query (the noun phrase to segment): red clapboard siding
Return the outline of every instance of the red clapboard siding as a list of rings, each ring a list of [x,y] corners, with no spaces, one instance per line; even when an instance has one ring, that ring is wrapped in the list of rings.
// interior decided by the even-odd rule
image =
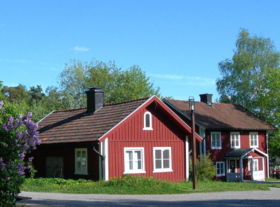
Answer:
[[[141,176],[152,177],[165,180],[176,181],[181,181],[185,179],[185,136],[185,132],[177,126],[172,119],[159,107],[154,103],[147,107],[144,107],[135,113],[118,127],[110,133],[108,134],[109,150],[109,178],[122,176],[124,172],[124,147],[144,147],[144,152],[145,174],[140,174]],[[153,147],[171,147],[172,166],[173,172],[169,172],[153,173]],[[143,116],[146,111],[150,111],[152,114],[152,124],[153,130],[143,130],[144,124]]]

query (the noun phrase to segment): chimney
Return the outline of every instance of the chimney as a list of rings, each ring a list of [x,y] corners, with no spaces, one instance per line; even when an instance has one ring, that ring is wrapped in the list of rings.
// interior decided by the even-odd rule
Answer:
[[[87,100],[87,112],[89,113],[93,113],[100,108],[103,107],[104,103],[104,92],[102,88],[98,87],[91,87],[93,88],[89,88],[87,92],[86,90]]]
[[[212,94],[200,94],[200,101],[205,103],[209,105],[210,106],[212,106]]]

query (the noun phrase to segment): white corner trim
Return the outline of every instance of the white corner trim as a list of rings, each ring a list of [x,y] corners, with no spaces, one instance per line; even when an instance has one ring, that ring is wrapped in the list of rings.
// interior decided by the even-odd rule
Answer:
[[[186,136],[185,145],[185,163],[186,161],[185,165],[186,169],[185,170],[185,174],[186,178],[185,178],[187,182],[189,179],[189,141],[188,136]]]
[[[54,110],[52,111],[40,120],[37,122],[38,124],[50,115],[56,111]]]
[[[113,130],[121,124],[131,116],[137,111],[144,105],[148,102],[155,97],[157,96],[154,95],[152,96],[139,106],[132,112],[128,115],[122,120],[117,124],[113,126],[113,127],[100,137],[98,140],[102,139],[104,137]]]
[[[104,148],[105,164],[105,180],[108,181],[109,179],[109,154],[108,143],[108,139],[107,137],[104,141]]]
[[[263,152],[258,149],[254,148],[254,151],[256,151],[261,154],[265,156],[265,157],[269,157],[267,156],[269,155]]]

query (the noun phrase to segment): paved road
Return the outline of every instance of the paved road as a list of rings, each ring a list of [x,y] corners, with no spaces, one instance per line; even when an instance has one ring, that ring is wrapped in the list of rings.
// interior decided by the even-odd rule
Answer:
[[[280,188],[271,188],[271,191],[255,191],[233,192],[209,193],[180,194],[174,195],[115,195],[93,194],[72,194],[50,193],[37,193],[25,192],[21,193],[21,196],[33,197],[32,199],[23,201],[20,203],[27,204],[31,207],[88,207],[92,206],[97,207],[126,207],[130,206],[141,207],[165,207],[169,206],[180,207],[186,206],[203,207],[221,206],[232,207],[244,206],[247,207],[251,206],[257,207],[280,206]]]

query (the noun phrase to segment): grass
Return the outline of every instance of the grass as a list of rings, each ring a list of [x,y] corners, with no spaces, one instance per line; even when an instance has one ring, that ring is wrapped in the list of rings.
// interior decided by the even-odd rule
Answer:
[[[276,178],[267,178],[266,181],[276,181],[280,182],[280,179]]]
[[[185,182],[175,183],[164,181],[157,180],[153,178],[147,178],[135,176],[123,176],[125,177],[112,179],[107,182],[102,181],[96,182],[93,181],[80,179],[81,180],[75,180],[55,178],[27,178],[21,188],[22,191],[40,192],[56,192],[65,193],[88,194],[177,194],[184,193],[207,192],[237,191],[262,190],[269,190],[269,187],[280,187],[279,185],[275,184],[242,183],[231,182],[211,181],[203,181],[199,182],[199,188],[195,190],[192,189],[192,182]]]

